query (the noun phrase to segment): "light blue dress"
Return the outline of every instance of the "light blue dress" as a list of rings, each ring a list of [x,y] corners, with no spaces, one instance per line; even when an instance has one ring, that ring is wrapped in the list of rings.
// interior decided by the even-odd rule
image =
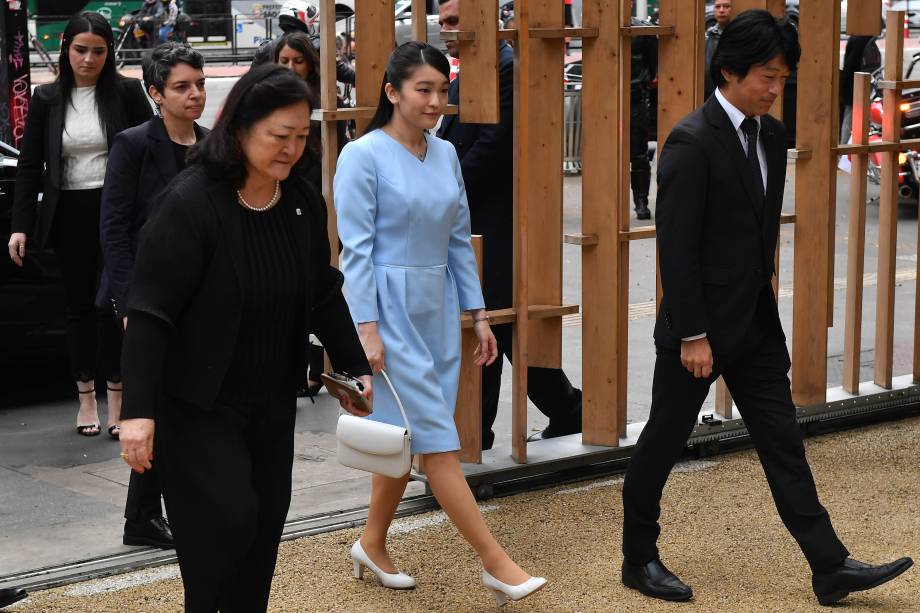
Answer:
[[[412,452],[422,454],[459,450],[460,446],[454,420],[460,365],[460,311],[485,307],[470,239],[470,215],[459,162],[454,145],[428,134],[428,151],[423,163],[383,130],[374,130],[343,148],[333,181],[339,235],[343,245],[342,262],[347,300],[355,324],[376,321],[385,350],[386,369],[402,401],[413,429]],[[370,419],[401,426],[403,422],[393,396],[380,374],[374,377],[374,409]]]

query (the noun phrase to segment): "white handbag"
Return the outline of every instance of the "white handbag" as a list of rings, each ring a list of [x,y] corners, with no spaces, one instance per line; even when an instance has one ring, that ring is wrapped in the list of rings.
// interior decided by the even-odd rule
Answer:
[[[378,422],[348,414],[344,414],[339,417],[336,431],[338,460],[342,465],[394,478],[402,477],[411,470],[411,427],[401,401],[385,371],[381,372],[395,399],[404,422],[404,427]]]

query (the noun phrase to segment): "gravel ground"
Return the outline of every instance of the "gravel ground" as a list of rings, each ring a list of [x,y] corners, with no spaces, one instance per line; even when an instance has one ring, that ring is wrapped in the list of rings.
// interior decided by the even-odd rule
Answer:
[[[661,547],[664,561],[696,590],[691,603],[671,604],[647,599],[623,587],[619,581],[621,522],[621,478],[610,478],[489,501],[484,515],[498,538],[527,570],[550,578],[547,588],[529,599],[509,606],[515,611],[554,612],[623,611],[740,612],[784,612],[826,611],[813,598],[807,564],[776,514],[756,454],[747,451],[686,465],[670,479],[665,495]],[[350,529],[283,544],[274,582],[270,610],[281,612],[369,612],[494,611],[494,602],[479,583],[476,558],[441,513],[400,519],[398,534],[391,537],[391,552],[400,567],[416,577],[420,586],[412,592],[395,592],[380,587],[373,578],[360,582],[352,579],[348,548],[360,532]],[[808,454],[824,501],[842,538],[857,559],[880,563],[906,554],[920,559],[920,417],[807,440]],[[174,565],[37,593],[10,611],[180,612],[182,587]],[[920,572],[914,568],[892,583],[845,599],[843,610],[901,613],[920,611]]]

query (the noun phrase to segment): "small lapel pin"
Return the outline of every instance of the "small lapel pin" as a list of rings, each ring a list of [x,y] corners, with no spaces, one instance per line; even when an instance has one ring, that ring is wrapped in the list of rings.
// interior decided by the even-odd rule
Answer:
[[[298,216],[302,215],[301,209],[300,208],[296,208],[295,211]]]

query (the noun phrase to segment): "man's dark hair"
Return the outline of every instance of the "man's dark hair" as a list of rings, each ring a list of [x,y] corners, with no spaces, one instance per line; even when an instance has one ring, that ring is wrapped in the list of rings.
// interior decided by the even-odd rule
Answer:
[[[188,164],[201,163],[211,176],[228,179],[236,188],[242,186],[246,179],[245,161],[240,141],[241,134],[257,122],[278,110],[302,102],[309,102],[313,97],[309,85],[292,71],[279,65],[267,64],[254,67],[239,79],[228,94],[219,117],[208,137],[200,141],[190,149],[188,156]]]
[[[197,70],[202,70],[204,66],[204,59],[201,53],[185,43],[168,42],[158,46],[143,58],[143,78],[145,87],[148,91],[151,86],[159,92],[163,93],[170,73],[173,67],[180,63],[184,63]]]
[[[768,62],[778,55],[782,55],[789,70],[795,72],[801,53],[796,26],[786,17],[776,18],[764,9],[747,10],[731,21],[722,34],[710,66],[710,76],[717,88],[727,82],[722,74],[722,68],[742,78],[746,77],[751,67]]]

